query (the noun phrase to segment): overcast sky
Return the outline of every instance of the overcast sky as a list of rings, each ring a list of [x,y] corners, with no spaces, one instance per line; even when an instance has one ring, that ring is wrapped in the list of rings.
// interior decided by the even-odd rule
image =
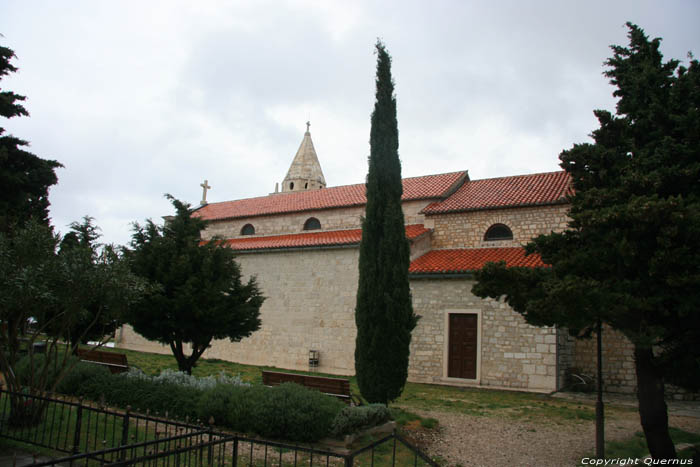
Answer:
[[[612,88],[601,74],[612,44],[627,45],[625,21],[637,23],[652,37],[661,37],[664,57],[686,60],[688,50],[700,54],[700,1],[381,1],[119,1],[4,1],[0,6],[0,43],[16,51],[19,72],[0,82],[0,87],[26,96],[30,117],[1,122],[8,132],[30,142],[33,154],[63,163],[50,196],[52,222],[60,232],[86,214],[94,217],[104,233],[103,241],[125,244],[130,240],[132,221],[158,220],[174,211],[162,194],[167,193],[197,206],[204,178],[210,183],[209,202],[267,195],[282,181],[301,141],[307,119],[328,187],[363,182],[366,174],[376,61],[373,45],[381,37],[393,57],[403,177],[466,170],[475,179],[558,170],[558,153],[585,140],[596,125],[593,108],[613,109]]]

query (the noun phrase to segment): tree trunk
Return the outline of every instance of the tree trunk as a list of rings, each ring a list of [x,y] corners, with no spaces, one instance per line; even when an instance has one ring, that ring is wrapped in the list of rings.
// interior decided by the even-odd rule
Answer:
[[[192,374],[192,370],[201,356],[208,347],[208,343],[203,345],[197,345],[193,344],[192,354],[189,356],[185,356],[183,349],[184,347],[182,341],[171,341],[170,344],[171,349],[177,361],[179,370],[190,375]]]
[[[669,435],[667,409],[664,397],[664,381],[660,370],[654,366],[654,358],[651,348],[636,345],[634,350],[637,377],[639,410],[641,422],[651,456],[655,459],[673,459],[677,457],[674,445]]]
[[[189,363],[189,359],[184,355],[182,341],[171,341],[170,346],[178,365],[178,370],[186,373],[191,376],[191,371],[192,367]]]
[[[45,412],[48,402],[41,399],[36,399],[30,396],[25,396],[18,393],[9,394],[10,404],[10,415],[8,421],[9,426],[16,428],[26,428],[38,425],[41,421]],[[35,395],[41,396],[45,395],[40,392]]]

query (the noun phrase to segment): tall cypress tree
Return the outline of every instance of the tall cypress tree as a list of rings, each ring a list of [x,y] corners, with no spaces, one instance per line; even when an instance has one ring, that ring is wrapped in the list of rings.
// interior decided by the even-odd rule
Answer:
[[[49,221],[48,216],[48,188],[57,183],[55,169],[63,166],[55,161],[42,159],[24,149],[29,143],[6,133],[4,128],[0,127],[0,232],[9,233],[25,224],[32,217],[47,225]],[[8,119],[14,117],[30,115],[21,103],[26,98],[11,91],[3,91],[0,87],[0,116]],[[9,62],[16,56],[11,49],[0,46],[0,80],[5,76],[18,70]]]
[[[359,262],[359,279],[355,317],[357,329],[355,364],[358,383],[362,396],[370,402],[387,403],[399,397],[406,382],[412,330],[418,321],[412,307],[408,277],[409,245],[405,235],[404,219],[401,204],[402,188],[401,167],[398,155],[398,134],[394,85],[391,74],[391,58],[379,40],[376,45],[377,55],[376,100],[371,123],[369,169],[366,182],[366,211],[363,223]]]

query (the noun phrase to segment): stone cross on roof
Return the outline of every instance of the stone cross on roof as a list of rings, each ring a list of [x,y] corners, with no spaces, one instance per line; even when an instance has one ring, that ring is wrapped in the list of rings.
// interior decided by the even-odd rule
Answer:
[[[203,206],[208,204],[206,199],[207,191],[207,190],[212,188],[208,184],[208,180],[204,180],[204,182],[200,185],[203,189],[202,201],[201,199],[200,204],[201,205]]]

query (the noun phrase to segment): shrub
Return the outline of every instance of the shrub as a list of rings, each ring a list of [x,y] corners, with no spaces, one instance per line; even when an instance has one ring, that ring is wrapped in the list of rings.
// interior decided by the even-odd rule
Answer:
[[[80,364],[61,386],[64,392],[94,400],[104,399],[107,404],[123,408],[130,406],[134,411],[145,412],[149,410],[154,413],[178,419],[188,418],[193,422],[199,421],[205,423],[213,416],[215,424],[243,433],[252,432],[265,437],[286,439],[293,441],[314,441],[328,435],[334,420],[343,407],[343,403],[334,398],[289,382],[273,388],[258,385],[252,386],[241,382],[240,378],[226,376],[198,378],[172,371],[165,371],[157,377],[148,376],[138,371],[130,371],[117,376],[92,368],[86,364]]]
[[[260,392],[258,388],[245,385],[218,384],[211,388],[204,390],[198,402],[197,413],[201,420],[207,422],[212,418],[215,424],[227,427],[237,432],[251,432],[251,422],[254,417],[252,407],[256,405],[254,399]]]
[[[18,361],[14,368],[16,375],[23,386],[30,386],[32,366],[32,360],[28,354]],[[47,371],[47,388],[53,384],[62,368],[62,361],[63,357],[59,355],[58,360],[54,365],[50,361]],[[34,378],[34,382],[40,377],[40,373],[43,369],[47,358],[45,354],[33,354]],[[77,357],[70,356],[67,363],[69,365],[76,364]]]
[[[202,391],[192,386],[182,386],[175,383],[164,381],[156,381],[130,377],[122,375],[115,375],[110,379],[109,384],[101,388],[106,402],[122,407],[131,406],[133,410],[144,412],[149,411],[163,415],[167,413],[170,418],[183,419],[188,418],[192,420],[197,420],[196,406]]]
[[[255,432],[253,422],[257,416],[256,409],[259,405],[259,402],[264,396],[265,391],[270,389],[264,386],[252,386],[248,387],[239,387],[235,390],[231,392],[231,396],[228,401],[225,421],[227,426],[233,430],[243,433]]]
[[[65,394],[88,397],[100,393],[100,388],[107,384],[111,375],[109,369],[104,366],[85,362],[78,362],[65,376],[59,383],[57,387],[58,392]]]
[[[252,397],[252,409],[255,416],[252,427],[255,432],[263,436],[278,438],[284,438],[295,441],[312,441],[317,440],[328,434],[335,417],[342,409],[343,403],[332,397],[313,390],[308,389],[293,383],[285,383],[272,388],[267,388],[257,397]]]
[[[239,376],[229,376],[222,371],[219,375],[215,376],[198,377],[190,375],[184,372],[168,369],[163,370],[158,376],[150,376],[135,368],[131,368],[124,376],[130,378],[134,378],[159,383],[173,384],[190,387],[203,390],[212,388],[219,384],[240,385],[246,385]]]
[[[385,423],[391,419],[391,414],[388,408],[382,404],[371,404],[366,406],[352,407],[346,407],[334,418],[330,433],[333,437],[341,437],[345,435],[355,433],[363,429],[373,427]]]

